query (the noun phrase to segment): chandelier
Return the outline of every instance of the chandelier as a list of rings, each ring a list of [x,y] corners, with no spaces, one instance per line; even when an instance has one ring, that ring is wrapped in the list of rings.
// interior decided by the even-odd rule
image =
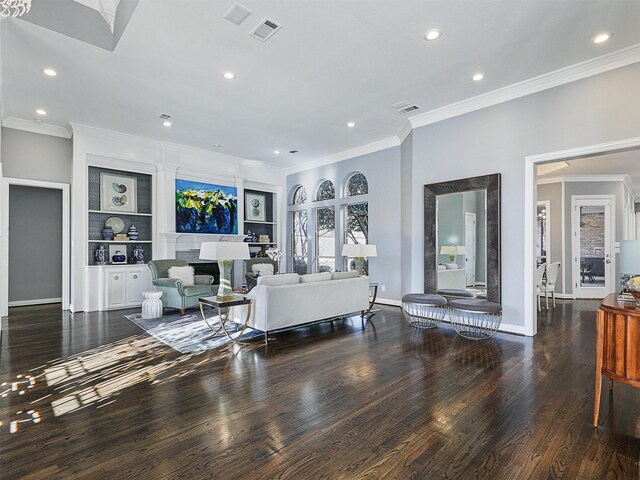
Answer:
[[[0,0],[0,17],[17,17],[29,12],[31,7],[32,0]]]

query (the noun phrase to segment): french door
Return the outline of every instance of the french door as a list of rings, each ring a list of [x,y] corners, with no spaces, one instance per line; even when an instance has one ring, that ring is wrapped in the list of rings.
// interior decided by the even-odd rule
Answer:
[[[612,252],[614,241],[614,220],[613,216],[614,196],[572,196],[572,266],[573,294],[575,298],[586,298],[599,299],[603,298],[615,289],[613,261]]]

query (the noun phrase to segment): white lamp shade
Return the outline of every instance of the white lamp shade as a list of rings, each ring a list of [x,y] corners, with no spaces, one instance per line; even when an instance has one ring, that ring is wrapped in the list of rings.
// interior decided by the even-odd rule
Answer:
[[[621,273],[634,274],[640,274],[640,240],[625,240],[620,242],[620,269]]]
[[[351,257],[377,257],[377,250],[375,245],[371,244],[344,244],[342,251],[342,256]]]
[[[211,260],[242,260],[250,258],[248,244],[244,242],[202,242],[200,250],[200,259]]]
[[[460,255],[465,253],[465,248],[464,246],[452,245],[445,245],[441,247],[440,254],[452,256]]]

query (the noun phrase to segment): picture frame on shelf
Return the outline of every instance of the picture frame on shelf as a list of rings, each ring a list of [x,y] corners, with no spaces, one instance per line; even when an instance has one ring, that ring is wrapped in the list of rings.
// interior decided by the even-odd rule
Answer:
[[[137,178],[133,177],[100,172],[100,209],[103,211],[113,211],[120,212],[137,213]]]
[[[114,265],[121,264],[127,264],[127,246],[123,244],[109,244],[109,263]],[[125,258],[123,260],[119,259],[115,260],[113,258],[119,255]]]
[[[262,222],[266,221],[266,197],[262,194],[246,193],[245,198],[245,221],[255,221]]]

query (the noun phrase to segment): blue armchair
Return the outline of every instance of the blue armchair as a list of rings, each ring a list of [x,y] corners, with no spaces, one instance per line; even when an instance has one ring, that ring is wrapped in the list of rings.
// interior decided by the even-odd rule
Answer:
[[[195,285],[189,286],[183,285],[181,281],[176,279],[170,279],[168,273],[169,268],[176,266],[188,266],[188,262],[183,260],[167,259],[169,260],[154,260],[149,262],[148,265],[151,271],[153,285],[155,289],[163,292],[162,299],[163,307],[176,308],[180,311],[180,315],[184,315],[185,309],[198,306],[198,298],[202,296],[209,296],[214,295],[217,291],[217,287],[213,287],[213,277],[209,275],[195,275]]]

